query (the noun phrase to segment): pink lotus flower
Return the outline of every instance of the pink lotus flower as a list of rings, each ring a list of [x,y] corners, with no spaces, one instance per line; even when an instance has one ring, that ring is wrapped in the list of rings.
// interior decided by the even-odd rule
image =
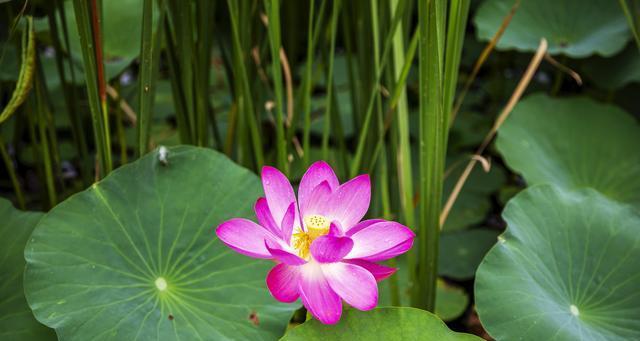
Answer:
[[[262,182],[266,198],[259,198],[254,206],[259,225],[247,219],[234,218],[219,225],[215,233],[224,243],[239,253],[256,258],[273,259],[279,263],[267,274],[266,283],[272,295],[279,301],[290,303],[295,301],[300,297],[303,304],[314,317],[325,324],[333,324],[339,321],[342,311],[342,300],[359,310],[371,310],[377,305],[378,297],[377,281],[384,279],[394,273],[396,269],[375,263],[395,257],[410,249],[415,235],[410,229],[398,223],[379,219],[361,221],[370,204],[371,187],[369,175],[360,175],[341,185],[331,167],[324,162],[320,161],[313,164],[303,176],[299,188],[297,201],[291,184],[281,172],[272,167],[263,167],[262,172]]]

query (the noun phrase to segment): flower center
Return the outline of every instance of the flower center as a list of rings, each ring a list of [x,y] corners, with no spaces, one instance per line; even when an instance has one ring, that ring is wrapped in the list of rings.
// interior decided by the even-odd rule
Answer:
[[[308,259],[310,246],[313,241],[319,237],[328,234],[330,227],[330,222],[326,217],[319,215],[310,215],[304,217],[304,222],[306,231],[301,231],[293,235],[293,246],[298,251],[300,258]]]

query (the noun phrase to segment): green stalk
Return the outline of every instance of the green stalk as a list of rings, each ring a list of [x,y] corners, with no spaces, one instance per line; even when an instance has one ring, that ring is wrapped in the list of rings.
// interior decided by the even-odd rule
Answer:
[[[417,247],[419,252],[417,293],[412,294],[412,305],[434,312],[437,275],[437,263],[439,236],[439,215],[441,206],[443,174],[446,149],[444,143],[447,129],[443,101],[442,85],[444,37],[444,14],[443,9],[445,5],[443,0],[419,1],[418,12],[420,37],[419,50],[420,127],[419,144],[420,168],[419,180],[420,198],[419,204],[420,222]]]
[[[385,149],[383,146],[382,151],[382,156],[378,162],[379,168],[379,176],[378,176],[383,219],[391,220],[391,209],[389,189],[389,173]],[[379,18],[378,3],[374,0],[371,4],[371,22],[374,52],[373,57],[374,73],[377,74],[380,72],[380,49],[379,45],[380,29],[378,19]],[[392,276],[389,280],[389,286],[391,293],[391,302],[394,307],[400,305],[400,294],[397,276]],[[379,138],[384,134],[384,129],[382,101],[380,92],[376,91],[376,107]],[[392,6],[392,16],[396,6]],[[401,29],[396,32],[402,34]]]
[[[375,97],[374,93],[378,91],[377,86],[378,84],[376,75],[370,75],[373,68],[370,52],[374,48],[371,44],[371,33],[369,32],[370,26],[364,22],[371,19],[369,8],[370,2],[361,2],[351,2],[352,16],[352,26],[354,27],[355,47],[355,67],[357,77],[356,80],[356,89],[359,93],[361,99],[369,99],[369,102],[361,102],[361,105],[368,104],[365,110],[361,107],[353,113],[356,118],[358,123],[355,127],[366,128],[361,131],[360,137],[366,134],[367,138],[371,134],[368,132],[370,120],[373,115],[373,110],[375,106]],[[361,144],[366,149],[367,145]],[[356,176],[354,171],[351,176]],[[367,110],[371,106],[371,111]]]
[[[196,132],[199,146],[206,146],[209,142],[209,117],[215,117],[214,114],[210,109],[209,100],[209,88],[211,64],[211,55],[215,2],[208,0],[200,0],[196,2],[197,40],[195,46],[195,61],[194,70],[196,70],[194,75],[195,87],[194,97],[196,111],[195,116]],[[217,132],[217,126],[214,119],[211,123],[214,128],[214,136],[217,147],[221,145],[219,134]],[[212,116],[209,115],[210,111]]]
[[[124,130],[124,123],[123,125],[124,117],[124,112],[120,104],[123,100],[119,97],[116,101],[115,115],[116,137],[118,141],[118,145],[120,149],[120,160],[119,164],[122,165],[128,163],[128,157],[127,153],[128,149],[126,136]],[[116,90],[120,95],[121,91],[120,84],[118,81],[115,87]]]
[[[284,174],[288,174],[287,149],[286,145],[283,107],[283,87],[281,66],[280,59],[281,39],[280,26],[280,9],[279,0],[265,0],[265,5],[268,15],[268,31],[271,60],[273,83],[276,99],[275,104],[276,116],[275,114],[276,128],[276,163],[278,167]]]
[[[360,126],[357,113],[360,112],[359,84],[355,72],[355,66],[353,61],[354,49],[352,39],[352,34],[350,22],[351,18],[347,10],[344,10],[342,17],[342,25],[344,33],[343,39],[346,51],[345,57],[347,61],[347,70],[349,87],[349,91],[351,95],[351,105],[353,126],[356,127]]]
[[[388,220],[392,220],[389,187],[389,175],[386,151],[383,149],[380,160],[378,162],[380,171],[379,174],[379,184],[383,215],[384,219]],[[398,280],[398,276],[391,276],[389,279],[389,285],[391,301],[391,306],[400,306],[401,302],[400,297],[400,290]],[[389,263],[390,266],[397,267],[396,259],[392,259]]]
[[[69,91],[73,107],[70,110],[75,113],[77,124],[79,127],[79,137],[81,145],[80,154],[86,156],[81,160],[85,160],[80,165],[83,180],[85,185],[89,184],[93,181],[94,165],[90,160],[93,158],[89,156],[87,137],[85,131],[84,122],[82,113],[78,110],[77,99],[79,98],[77,88],[75,64],[70,54],[68,54],[66,58],[67,66],[69,71],[70,83]],[[64,49],[71,52],[69,33],[63,1],[59,0],[56,0],[56,4],[59,12],[58,17],[60,21],[64,40]]]
[[[113,169],[113,165],[111,149],[111,136],[110,131],[108,109],[106,88],[107,84],[103,62],[104,60],[103,56],[104,44],[102,37],[103,26],[102,5],[102,0],[91,0],[90,5],[92,36],[95,48],[95,55],[98,92],[101,108],[104,133],[104,147],[107,158],[107,167],[104,167],[104,177]]]
[[[406,225],[413,229],[418,228],[415,224],[415,212],[413,202],[414,193],[412,167],[411,146],[409,127],[409,111],[405,83],[416,51],[418,33],[414,34],[408,53],[408,58],[405,59],[404,46],[404,30],[400,29],[394,34],[393,41],[393,64],[394,75],[397,80],[395,84],[393,96],[391,101],[390,108],[394,107],[394,102],[397,101],[397,111],[396,115],[398,138],[398,152],[396,162],[398,180],[400,195],[400,203],[402,210],[402,216]],[[416,274],[415,270],[416,258],[416,254],[415,250],[411,250],[407,255],[408,267],[410,271],[410,283],[416,283]],[[389,4],[392,15],[395,15],[395,10],[398,2],[403,0],[391,0]]]
[[[315,4],[315,0],[311,0],[309,4],[309,12],[308,23],[307,40],[306,61],[302,92],[302,107],[304,120],[303,135],[303,161],[305,168],[310,162],[310,137],[311,115],[311,100],[313,60],[313,28]]]
[[[619,0],[620,5],[624,13],[633,36],[638,49],[640,52],[640,31],[639,33],[640,27],[640,20],[637,15],[634,15],[632,10],[628,7],[627,0]],[[637,1],[635,4],[637,5]]]
[[[166,13],[167,17],[165,21],[165,37],[172,90],[176,105],[176,119],[180,136],[182,142],[202,146],[209,145],[209,123],[210,117],[215,117],[209,106],[209,85],[210,63],[213,29],[214,2],[201,0],[195,2],[195,20],[193,3],[189,1],[168,0],[166,10],[161,9],[161,15]],[[221,147],[220,137],[217,131],[215,119],[213,123],[216,146]]]
[[[48,21],[53,45],[57,53],[55,54],[56,66],[62,86],[66,109],[68,113],[71,129],[72,137],[77,149],[80,160],[88,160],[88,152],[87,145],[80,115],[77,109],[77,98],[75,84],[74,66],[69,64],[72,82],[69,83],[65,74],[63,49],[57,22],[56,17],[56,10],[60,10],[60,16],[63,29],[63,35],[67,44],[67,52],[68,50],[68,35],[63,11],[64,7],[59,0],[55,0],[51,6],[48,15]],[[87,185],[91,182],[90,171],[83,164],[80,171],[84,184]]]
[[[35,85],[35,112],[30,112],[36,116],[40,146],[40,150],[42,153],[41,157],[43,161],[43,165],[48,203],[47,208],[53,208],[57,203],[57,198],[55,185],[55,181],[53,173],[53,162],[51,154],[51,145],[49,139],[47,128],[48,128],[48,118],[47,120],[48,110],[44,98],[43,89],[44,85],[41,77],[41,73],[39,71],[34,79]]]
[[[165,34],[167,45],[167,55],[169,60],[170,78],[176,106],[176,119],[180,133],[182,143],[199,144],[196,128],[196,121],[194,109],[193,90],[194,86],[193,77],[194,73],[192,61],[194,50],[193,52],[192,9],[192,1],[168,0],[167,7],[166,34]]]
[[[179,67],[180,73],[178,78],[180,81],[179,85],[184,93],[184,100],[185,108],[188,118],[188,129],[190,133],[192,143],[198,145],[200,142],[196,126],[196,115],[194,105],[195,103],[192,97],[194,90],[194,74],[192,64],[194,56],[193,37],[192,1],[170,0],[173,27],[175,33],[177,52],[177,63]]]
[[[341,162],[340,174],[347,174],[349,167],[348,153],[345,139],[343,125],[341,117],[340,110],[338,103],[337,97],[333,96],[331,113],[333,116],[331,120],[333,136],[337,139],[338,149],[340,158],[339,162]],[[333,84],[333,92],[336,93],[336,86],[337,85]]]
[[[43,105],[44,109],[43,116],[45,120],[47,135],[49,139],[50,153],[52,161],[52,169],[54,172],[54,180],[61,178],[61,160],[58,146],[59,146],[55,122],[53,113],[54,109],[51,98],[51,96],[46,86],[45,74],[40,60],[38,56],[36,65],[37,67],[37,76],[41,85],[41,93],[43,101]],[[60,186],[57,191],[65,192],[65,184],[61,181],[56,181]]]
[[[183,87],[181,87],[180,68],[178,64],[178,57],[176,54],[177,47],[175,45],[170,23],[169,25],[169,18],[166,18],[164,24],[164,34],[166,47],[165,51],[169,72],[169,76],[171,83],[172,96],[174,100],[174,106],[176,113],[176,117],[177,127],[181,143],[190,144],[194,144],[189,122],[189,116],[186,103],[186,98]]]
[[[26,209],[25,198],[19,181],[17,175],[14,165],[13,161],[10,156],[5,146],[5,142],[0,134],[0,155],[5,165],[15,192],[19,208]]]
[[[160,9],[160,15],[155,32],[153,28],[153,0],[144,0],[143,7],[142,27],[140,61],[139,100],[139,104],[137,126],[137,150],[138,156],[142,156],[148,151],[149,143],[149,135],[151,126],[155,94],[159,60],[161,48],[160,38],[162,34],[165,11],[162,5]]]
[[[379,135],[371,159],[371,163],[375,163],[382,150],[385,140],[386,134],[393,122],[393,112],[396,108],[404,90],[408,75],[410,69],[417,49],[419,35],[419,31],[416,29],[411,39],[410,45],[407,51],[406,58],[400,74],[394,85],[393,93],[389,102],[387,111],[385,115],[384,128],[381,135]],[[408,112],[406,117],[398,117],[400,121],[406,120],[406,127],[402,128],[398,127],[397,129],[405,130],[406,138],[407,147],[410,147],[409,138],[410,139],[408,124]],[[398,162],[404,161],[404,158],[401,151],[398,155]],[[408,202],[413,202],[413,184],[411,190],[412,197]],[[409,149],[409,164],[411,161],[411,157],[410,148]],[[412,176],[411,171],[411,167],[409,167],[409,176]],[[415,217],[412,215],[412,221],[415,221]],[[413,203],[411,209],[413,212]]]
[[[324,117],[324,126],[321,145],[323,158],[325,160],[329,159],[329,142],[331,122],[331,110],[333,106],[333,94],[334,90],[333,81],[333,75],[336,39],[337,31],[337,21],[339,14],[341,4],[341,0],[335,0],[333,4],[330,27],[329,26],[330,34],[330,47],[327,78],[326,82],[327,86],[327,93]]]
[[[33,19],[31,16],[27,16],[25,28],[24,28],[21,41],[21,63],[17,81],[11,97],[0,113],[0,124],[8,119],[9,119],[22,103],[26,100],[32,85],[32,81],[35,67],[36,53],[35,33],[34,28]]]
[[[350,172],[350,176],[353,177],[359,172],[363,157],[370,124],[373,114],[373,112],[376,96],[380,92],[379,85],[380,79],[389,55],[392,39],[403,17],[404,7],[397,9],[393,16],[389,32],[387,34],[384,41],[383,53],[380,59],[380,64],[378,69],[375,73],[374,82],[370,90],[369,99],[364,119],[361,126],[358,126],[360,132],[356,149],[356,152],[352,161]],[[404,6],[405,2],[400,2],[397,6]]]
[[[101,52],[101,43],[99,39],[99,33],[100,27],[98,20],[96,0],[87,1],[83,0],[73,0],[74,8],[83,55],[83,62],[89,103],[92,119],[95,143],[98,156],[99,166],[98,174],[100,178],[106,176],[112,169],[111,153],[110,148],[108,123],[105,119],[105,114],[104,110],[106,106],[106,96],[104,96],[104,75],[102,67]]]
[[[304,113],[303,142],[303,156],[304,164],[307,165],[310,163],[310,144],[311,116],[311,94],[313,87],[314,54],[315,48],[319,40],[321,29],[321,25],[323,21],[327,0],[323,0],[320,6],[315,22],[312,26],[315,9],[315,0],[311,0],[310,7],[309,23],[307,35],[308,42],[307,47],[307,52],[304,77],[303,82],[302,109]],[[292,129],[289,134],[292,135],[293,131]]]
[[[256,169],[260,169],[264,163],[264,159],[260,134],[258,127],[258,122],[254,108],[250,85],[247,71],[245,65],[245,56],[242,43],[240,29],[240,17],[238,7],[238,2],[231,0],[227,0],[232,27],[234,76],[236,80],[236,100],[238,104],[238,128],[244,127],[245,121],[248,126],[253,152]],[[237,135],[242,135],[240,129]],[[242,140],[242,136],[238,137]]]
[[[446,45],[444,65],[444,88],[443,100],[446,115],[445,116],[446,122],[448,127],[457,86],[458,74],[468,15],[470,4],[470,0],[451,0],[449,4],[449,12],[448,25],[446,37]]]

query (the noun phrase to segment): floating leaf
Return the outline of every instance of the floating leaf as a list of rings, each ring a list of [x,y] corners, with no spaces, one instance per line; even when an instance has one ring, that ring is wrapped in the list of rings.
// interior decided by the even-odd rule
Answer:
[[[488,251],[497,241],[498,232],[486,229],[473,229],[469,230],[444,233],[440,237],[439,255],[438,259],[439,263],[438,268],[439,275],[461,280],[472,278],[483,257]]]
[[[217,240],[214,230],[219,223],[232,217],[252,216],[252,206],[262,190],[258,178],[247,170],[236,165],[219,153],[206,149],[182,146],[168,149],[166,165],[160,161],[158,152],[154,152],[113,172],[102,181],[62,202],[43,218],[36,228],[25,251],[26,260],[25,289],[27,300],[38,320],[56,330],[60,339],[93,340],[104,338],[119,340],[152,339],[164,338],[189,340],[204,339],[274,339],[281,335],[295,306],[278,303],[268,293],[264,279],[273,262],[253,260],[232,251]]]
[[[553,54],[563,54],[573,57],[586,57],[595,53],[605,56],[610,56],[621,50],[630,38],[628,27],[625,17],[617,1],[607,0],[561,0],[522,0],[519,7],[496,47],[500,49],[514,49],[527,52],[535,52],[541,38],[546,38],[549,44],[548,53]],[[504,18],[510,10],[514,2],[513,0],[487,0],[482,3],[478,10],[474,19],[477,29],[478,39],[486,41],[490,40],[498,30]]]
[[[324,325],[316,320],[310,320],[301,325],[290,330],[281,340],[285,341],[306,340],[380,340],[398,341],[411,340],[433,341],[462,340],[482,340],[474,335],[453,332],[439,319],[434,315],[428,312],[413,308],[387,307],[365,312],[358,311],[351,309],[344,311],[340,322],[335,325]]]
[[[624,51],[610,58],[596,57],[591,58],[585,62],[583,69],[583,76],[593,79],[598,87],[611,90],[617,89],[631,83],[640,83],[640,57],[637,46],[633,43],[628,45]]]
[[[28,306],[23,293],[24,251],[24,247],[33,229],[43,214],[38,212],[23,212],[14,208],[9,201],[0,198],[0,216],[3,220],[0,224],[0,340],[55,340],[55,333],[50,329],[37,322]]]
[[[464,313],[469,303],[469,297],[463,288],[448,284],[444,280],[438,279],[437,283],[436,298],[436,305],[435,312],[438,317],[445,321],[454,320]]]
[[[614,199],[640,206],[640,154],[636,151],[640,143],[640,124],[622,110],[612,105],[602,104],[587,98],[578,97],[563,99],[556,99],[540,94],[528,97],[519,103],[499,131],[496,145],[509,167],[522,174],[529,184],[552,183],[567,189],[589,187],[593,188]]]
[[[640,340],[640,297],[638,293],[640,274],[637,262],[640,257],[640,215],[631,206],[614,201],[593,190],[568,191],[551,185],[538,185],[523,191],[510,201],[503,214],[508,227],[500,242],[489,252],[478,269],[475,288],[477,309],[482,323],[493,338],[500,340]]]

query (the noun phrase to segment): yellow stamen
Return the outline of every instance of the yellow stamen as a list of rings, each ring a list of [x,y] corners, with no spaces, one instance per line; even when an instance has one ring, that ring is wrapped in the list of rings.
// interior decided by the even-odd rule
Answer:
[[[312,215],[308,216],[305,216],[304,220],[306,231],[301,231],[293,235],[293,247],[298,250],[300,257],[307,259],[309,255],[309,249],[312,242],[319,237],[328,234],[330,227],[330,221],[322,215]]]

